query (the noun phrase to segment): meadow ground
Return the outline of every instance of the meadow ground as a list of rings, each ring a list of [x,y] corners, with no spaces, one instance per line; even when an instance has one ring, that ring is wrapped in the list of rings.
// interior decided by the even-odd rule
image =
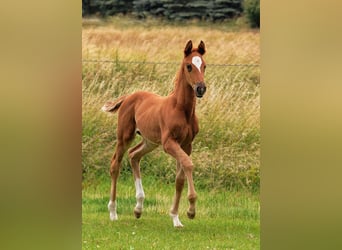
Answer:
[[[222,24],[201,25],[197,23],[183,25],[167,24],[150,20],[145,22],[124,18],[114,18],[105,22],[97,20],[83,20],[82,53],[83,58],[82,79],[82,140],[83,200],[82,204],[83,218],[83,249],[259,249],[259,205],[258,198],[260,178],[260,71],[258,66],[260,62],[259,31],[233,29]],[[194,181],[199,197],[197,208],[198,213],[195,220],[186,219],[187,202],[184,191],[180,214],[185,229],[174,229],[168,214],[174,191],[175,161],[159,148],[142,159],[141,165],[146,198],[146,209],[141,219],[137,220],[132,215],[135,194],[130,166],[125,156],[118,185],[119,221],[115,223],[109,221],[107,208],[110,180],[108,171],[116,140],[116,115],[110,116],[100,111],[103,104],[107,101],[138,90],[150,91],[166,96],[173,88],[173,80],[182,60],[184,46],[191,38],[196,46],[203,39],[208,50],[204,58],[207,64],[206,75],[207,92],[202,99],[197,100],[196,112],[199,119],[200,131],[193,144]]]
[[[191,220],[187,218],[186,213],[188,203],[184,194],[181,201],[180,212],[180,218],[184,226],[183,228],[174,228],[171,219],[168,214],[174,192],[174,185],[166,184],[147,177],[144,181],[144,187],[146,196],[143,215],[140,219],[136,219],[133,214],[133,209],[135,205],[135,191],[132,179],[123,178],[118,181],[118,212],[119,220],[114,222],[109,220],[109,214],[107,210],[109,182],[83,191],[82,218],[82,249],[233,249],[238,250],[259,249],[259,204],[257,195],[245,192],[232,192],[224,191],[218,192],[206,190],[198,190],[197,214],[195,219]]]

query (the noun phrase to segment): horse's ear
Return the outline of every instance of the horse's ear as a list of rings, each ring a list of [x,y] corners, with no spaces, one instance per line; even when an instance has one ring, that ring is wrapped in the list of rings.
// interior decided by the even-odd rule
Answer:
[[[202,55],[204,55],[206,51],[205,49],[205,45],[203,41],[201,39],[201,41],[198,47],[198,52]]]
[[[189,40],[186,45],[184,50],[184,54],[186,58],[189,54],[191,54],[193,45],[192,46],[192,42],[193,41]]]

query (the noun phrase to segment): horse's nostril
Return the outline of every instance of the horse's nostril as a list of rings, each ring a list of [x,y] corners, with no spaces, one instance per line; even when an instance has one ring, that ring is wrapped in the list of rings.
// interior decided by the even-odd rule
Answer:
[[[202,97],[206,91],[206,87],[203,83],[199,83],[195,88],[196,94],[198,97]]]

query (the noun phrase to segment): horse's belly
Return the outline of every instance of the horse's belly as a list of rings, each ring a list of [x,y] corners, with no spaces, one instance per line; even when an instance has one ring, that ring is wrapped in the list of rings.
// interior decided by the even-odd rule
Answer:
[[[136,107],[135,113],[135,117],[136,127],[137,133],[147,140],[155,144],[161,144],[161,134],[159,122],[160,106],[158,103],[160,97],[152,95],[151,94],[150,98],[145,99],[140,103]]]
[[[149,127],[147,124],[137,124],[136,129],[136,133],[143,137],[145,139],[154,144],[161,144],[161,140],[160,129],[156,127],[152,126]]]

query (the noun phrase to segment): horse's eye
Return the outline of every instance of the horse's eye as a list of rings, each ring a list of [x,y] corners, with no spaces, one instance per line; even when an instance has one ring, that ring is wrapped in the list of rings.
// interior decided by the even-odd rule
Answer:
[[[188,72],[191,72],[192,70],[192,65],[191,64],[187,64],[187,68]]]

